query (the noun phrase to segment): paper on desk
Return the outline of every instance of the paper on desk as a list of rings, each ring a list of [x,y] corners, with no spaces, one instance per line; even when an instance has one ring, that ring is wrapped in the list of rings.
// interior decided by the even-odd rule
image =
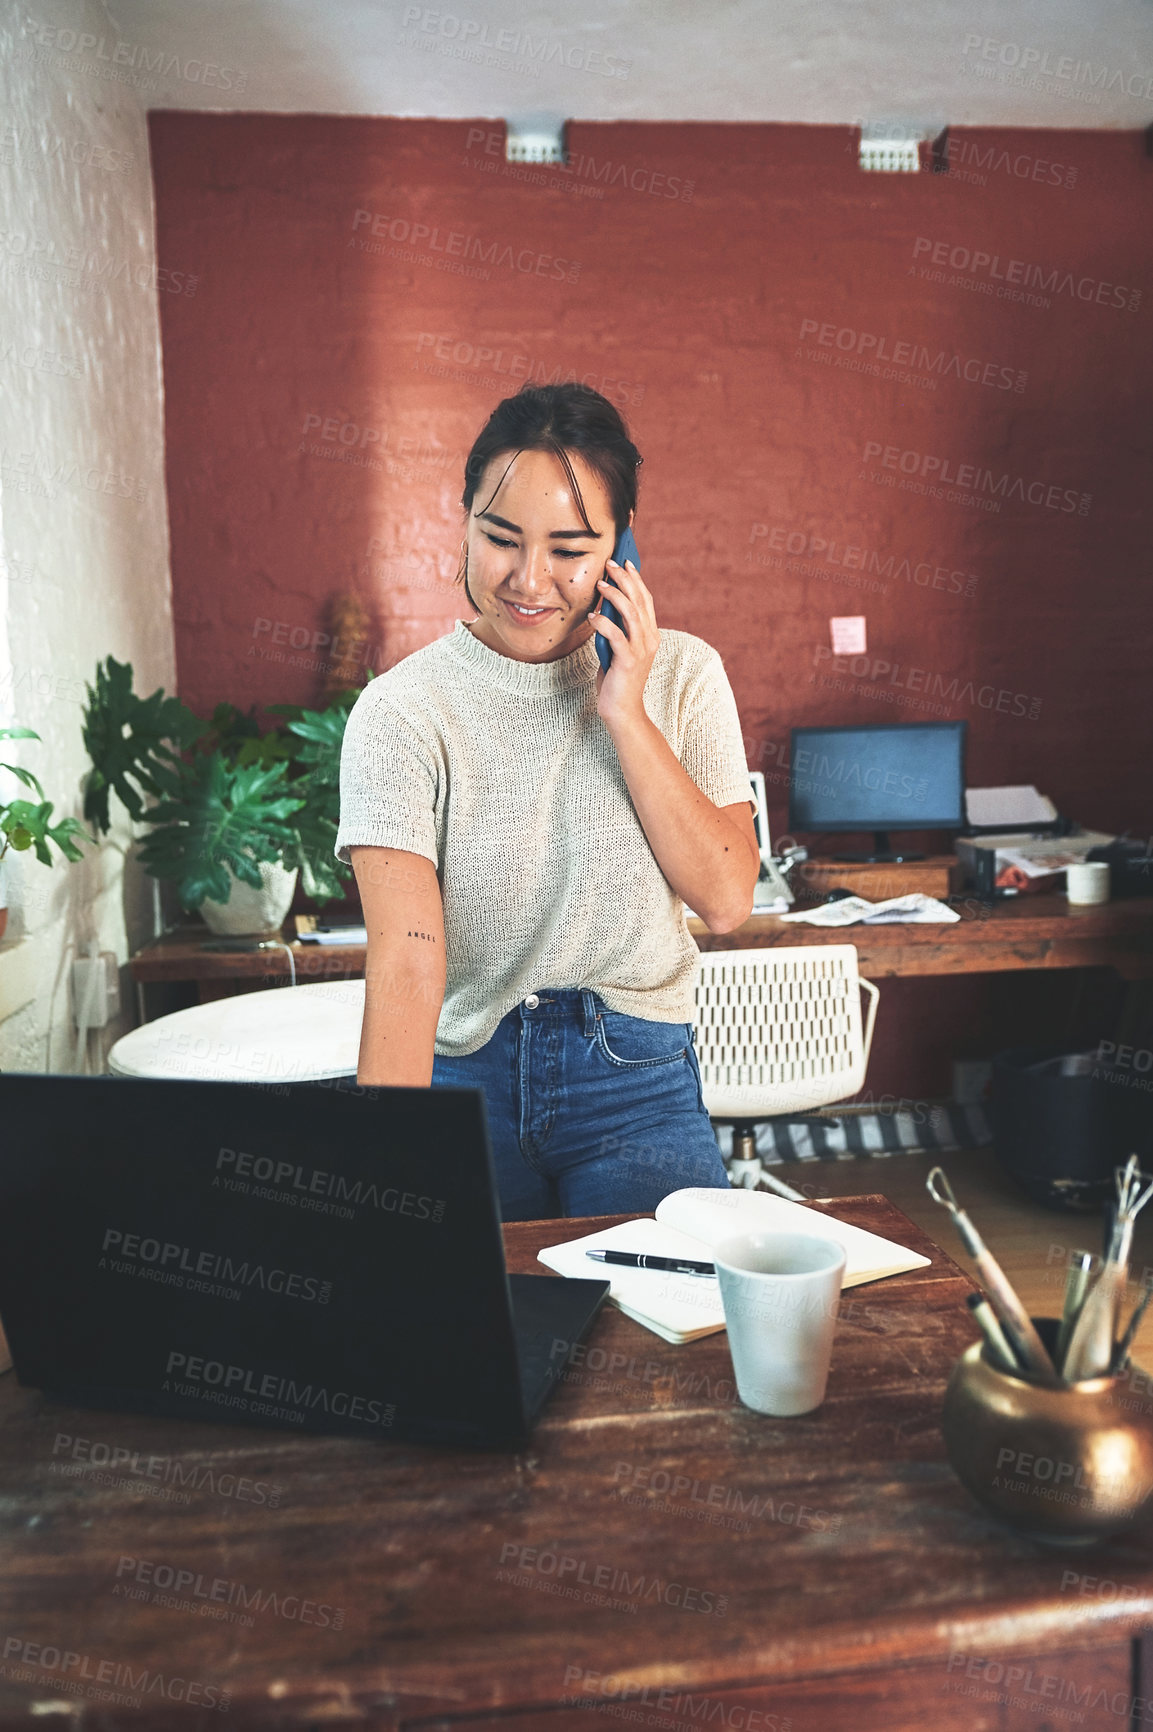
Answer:
[[[610,1280],[610,1300],[629,1316],[675,1345],[723,1329],[725,1322],[717,1277],[675,1275],[598,1263],[587,1257],[588,1250],[608,1248],[709,1261],[708,1251],[699,1238],[648,1217],[616,1225],[539,1251],[538,1260],[561,1275]]]
[[[818,906],[810,910],[794,912],[779,917],[785,921],[805,923],[824,928],[834,928],[856,924],[915,923],[956,922],[962,917],[940,900],[921,893],[911,893],[877,902],[854,896]]]
[[[1005,866],[1016,866],[1028,877],[1040,877],[1063,871],[1068,865],[1085,862],[1091,848],[1102,845],[1099,833],[1092,833],[1083,837],[1063,837],[1059,843],[1024,843],[1019,847],[997,847],[995,853],[998,870]]]
[[[930,1259],[872,1232],[802,1204],[756,1190],[687,1187],[669,1195],[656,1205],[657,1222],[693,1234],[714,1250],[727,1238],[745,1233],[791,1233],[830,1239],[842,1245],[847,1253],[842,1283],[844,1288],[930,1265]]]
[[[538,1260],[562,1275],[609,1279],[611,1301],[634,1320],[672,1343],[682,1343],[722,1329],[726,1319],[716,1277],[684,1276],[598,1264],[585,1255],[589,1249],[610,1248],[711,1261],[714,1248],[728,1238],[746,1232],[782,1232],[831,1239],[844,1246],[847,1260],[841,1286],[845,1288],[925,1266],[931,1260],[880,1236],[812,1208],[760,1192],[691,1187],[670,1194],[657,1205],[657,1219],[644,1218],[626,1222],[539,1251]]]
[[[1052,860],[1048,859],[1038,860],[1022,849],[997,848],[995,862],[998,873],[1006,867],[1014,867],[1024,873],[1027,878],[1048,877],[1062,870],[1069,862],[1068,858],[1062,856]]]
[[[1031,785],[965,790],[966,819],[970,825],[983,828],[1051,823],[1058,815],[1054,804]]]

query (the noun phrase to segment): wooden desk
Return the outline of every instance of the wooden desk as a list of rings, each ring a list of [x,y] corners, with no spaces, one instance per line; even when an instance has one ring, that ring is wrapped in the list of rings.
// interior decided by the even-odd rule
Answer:
[[[1091,908],[1070,908],[1062,894],[1030,895],[985,906],[971,897],[955,904],[961,922],[941,925],[859,925],[834,930],[783,921],[776,915],[755,915],[730,934],[711,934],[699,919],[689,920],[689,929],[701,951],[850,942],[857,948],[859,972],[867,978],[1111,966],[1126,980],[1153,978],[1153,898],[1135,898]]]
[[[814,1415],[785,1421],[756,1416],[735,1402],[725,1335],[674,1348],[612,1309],[603,1313],[523,1454],[486,1456],[65,1409],[0,1379],[0,1488],[8,1521],[0,1584],[0,1727],[33,1732],[50,1701],[84,1705],[103,1728],[206,1728],[227,1691],[229,1723],[268,1729],[454,1727],[475,1732],[604,1732],[605,1710],[646,1728],[738,1727],[750,1732],[975,1732],[1070,1724],[1119,1732],[1141,1677],[1135,1639],[1153,1619],[1153,1575],[1147,1530],[1089,1553],[1056,1553],[1013,1535],[975,1507],[944,1461],[938,1416],[948,1370],[970,1338],[963,1275],[944,1253],[878,1195],[839,1201],[836,1212],[927,1252],[932,1266],[845,1294],[826,1401]],[[509,1267],[541,1274],[535,1250],[594,1225],[572,1220],[507,1226]],[[65,1654],[87,1679],[74,1698],[59,1684]],[[140,1707],[94,1700],[101,1665],[107,1685]],[[1113,1584],[1113,1593],[1081,1592],[1084,1576]],[[1012,1702],[994,1703],[1011,1659]],[[193,1721],[183,1703],[193,1690],[204,1711]]]
[[[699,919],[689,920],[689,929],[702,952],[728,949],[852,942],[858,950],[860,972],[868,978],[1110,966],[1129,980],[1153,978],[1153,898],[1138,898],[1087,909],[1069,909],[1064,897],[1057,894],[1023,898],[986,907],[970,899],[957,904],[960,923],[942,926],[859,926],[833,930],[782,922],[778,916],[758,913],[729,935],[711,934]],[[291,974],[285,950],[225,954],[200,948],[208,929],[194,924],[175,929],[136,952],[129,963],[137,983],[195,982],[200,1002],[285,982]],[[319,946],[290,943],[298,983],[364,977],[366,946]]]
[[[140,995],[147,986],[193,983],[196,1000],[203,1003],[244,992],[289,983],[294,967],[297,984],[365,977],[366,945],[305,945],[283,934],[292,954],[291,964],[285,949],[227,952],[205,950],[204,941],[214,936],[202,922],[190,922],[174,928],[146,944],[130,958],[129,965]],[[146,1020],[141,996],[141,1021]]]

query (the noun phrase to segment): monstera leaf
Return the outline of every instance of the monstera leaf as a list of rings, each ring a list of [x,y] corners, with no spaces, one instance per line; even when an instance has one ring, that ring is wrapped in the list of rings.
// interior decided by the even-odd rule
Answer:
[[[302,795],[306,804],[294,822],[299,844],[285,863],[298,866],[305,894],[321,904],[341,895],[352,870],[333,854],[339,822],[339,780],[341,749],[348,713],[359,692],[353,688],[341,694],[331,707],[324,712],[296,709],[284,725],[297,739],[293,765],[301,770],[290,785],[294,794]],[[290,706],[276,706],[280,711],[289,711]]]
[[[150,829],[139,850],[142,864],[152,876],[176,880],[182,906],[191,912],[207,898],[226,903],[231,887],[227,868],[241,881],[260,887],[259,864],[284,860],[297,845],[293,819],[305,803],[286,790],[287,766],[230,766],[220,752],[196,754],[189,763],[155,763],[150,773],[160,799],[146,814]]]
[[[295,753],[296,762],[305,768],[309,799],[336,822],[339,816],[339,785],[341,750],[350,706],[340,703],[323,712],[304,710],[299,718],[288,723],[288,729],[302,741]]]
[[[199,744],[204,751],[219,749],[230,764],[243,766],[260,765],[265,767],[280,761],[290,762],[294,754],[292,742],[281,729],[275,728],[262,734],[255,716],[255,705],[244,713],[231,703],[221,702],[214,708],[209,729]]]
[[[310,802],[297,815],[294,821],[295,837],[293,845],[283,854],[283,862],[287,868],[298,867],[302,886],[307,896],[321,904],[342,894],[344,882],[351,876],[351,869],[335,857],[334,850],[338,827],[337,820],[316,809]]]
[[[156,770],[172,762],[176,754],[191,747],[204,733],[204,724],[182,703],[158,690],[144,700],[132,690],[133,672],[131,664],[120,664],[110,655],[105,664],[96,666],[95,685],[86,685],[88,700],[82,720],[82,738],[93,765],[84,782],[84,815],[104,834],[110,829],[109,797],[115,791],[132,818],[141,819],[145,811],[143,795],[157,795]]]
[[[313,768],[314,779],[323,781],[327,785],[338,785],[342,741],[348,718],[348,706],[335,705],[323,712],[304,710],[299,718],[288,723],[289,730],[304,742],[296,751],[298,761]]]
[[[53,863],[47,844],[52,841],[70,862],[76,863],[83,858],[82,852],[71,839],[76,836],[91,840],[78,821],[71,817],[62,818],[54,825],[50,823],[54,803],[47,801],[35,804],[22,800],[16,800],[6,805],[0,802],[0,841],[6,837],[7,845],[19,852],[32,848],[41,863],[50,867]],[[0,845],[0,857],[6,850]]]
[[[0,798],[0,859],[9,848],[21,853],[32,847],[40,863],[50,866],[54,863],[47,844],[53,842],[70,862],[78,862],[84,857],[72,838],[79,837],[86,841],[93,840],[75,818],[65,817],[52,824],[53,803],[45,799],[43,788],[34,773],[22,766],[3,762],[0,767],[39,797],[35,802],[19,799],[6,802]],[[41,739],[34,729],[18,725],[0,729],[0,739]]]
[[[262,734],[253,709],[245,712],[229,702],[218,703],[206,723],[161,690],[142,700],[132,690],[132,667],[109,658],[97,668],[82,729],[93,767],[85,783],[84,811],[105,833],[109,827],[109,800],[114,791],[132,816],[150,827],[139,852],[142,863],[153,876],[177,880],[184,908],[195,909],[208,896],[225,902],[230,891],[229,869],[244,882],[259,884],[259,863],[278,860],[299,870],[307,896],[322,903],[341,896],[352,871],[333,853],[339,820],[339,774],[341,746],[349,712],[360,689],[342,690],[324,712],[287,704],[266,706],[278,724]],[[26,784],[41,792],[34,778]]]

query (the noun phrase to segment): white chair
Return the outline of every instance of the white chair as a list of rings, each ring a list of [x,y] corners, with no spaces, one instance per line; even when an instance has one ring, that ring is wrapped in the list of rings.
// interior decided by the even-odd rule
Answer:
[[[198,1005],[148,1022],[120,1038],[109,1051],[108,1066],[110,1073],[125,1076],[249,1082],[263,1085],[356,1076],[365,989],[363,979],[267,989]]]
[[[809,1111],[849,1098],[864,1085],[880,991],[858,975],[856,947],[846,944],[719,951],[702,953],[693,1024],[705,1106],[712,1119],[733,1123],[734,1133],[730,1178],[735,1185],[755,1186],[763,1174],[755,1152],[754,1123],[773,1116]],[[870,995],[867,1018],[862,1026],[860,991]]]

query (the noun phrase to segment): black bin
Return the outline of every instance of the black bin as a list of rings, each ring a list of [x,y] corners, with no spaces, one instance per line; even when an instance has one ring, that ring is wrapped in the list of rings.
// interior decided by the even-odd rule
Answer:
[[[1153,1093],[1138,1086],[1144,1079],[1097,1062],[1092,1054],[1071,1055],[1063,1047],[1031,1045],[1005,1050],[993,1059],[989,1114],[996,1155],[1006,1170],[1036,1202],[1061,1210],[1097,1210],[1115,1193],[1113,1171],[1134,1152],[1147,1168],[1153,1136]],[[1081,1074],[1058,1074],[1060,1060],[1080,1064]]]

